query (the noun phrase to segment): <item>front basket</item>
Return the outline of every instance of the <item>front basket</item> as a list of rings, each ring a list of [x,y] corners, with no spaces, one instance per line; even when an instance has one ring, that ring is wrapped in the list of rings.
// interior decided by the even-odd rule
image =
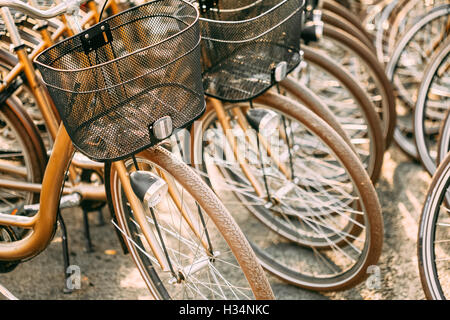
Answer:
[[[200,34],[198,20],[198,11],[190,4],[181,0],[157,0],[133,8],[111,17],[73,37],[66,39],[41,53],[35,61],[69,135],[76,147],[90,158],[98,161],[117,160],[154,145],[167,136],[175,129],[184,127],[201,115],[205,107],[204,94],[202,86],[200,58]],[[161,119],[167,119],[162,127],[158,125],[158,133],[154,125]]]

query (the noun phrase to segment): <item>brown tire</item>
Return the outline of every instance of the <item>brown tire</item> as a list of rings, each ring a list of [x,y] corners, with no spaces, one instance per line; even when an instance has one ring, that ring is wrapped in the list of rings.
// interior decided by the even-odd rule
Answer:
[[[0,106],[0,116],[4,126],[8,124],[18,142],[19,151],[23,154],[24,160],[24,164],[26,171],[26,176],[20,180],[33,183],[41,183],[42,181],[47,161],[47,157],[44,145],[37,129],[28,115],[21,107],[20,100],[13,95]],[[31,204],[39,202],[39,193],[30,193],[24,198],[25,204]],[[14,179],[14,174],[10,179]],[[12,150],[4,150],[8,151]]]
[[[330,243],[323,239],[313,243],[307,238],[303,243],[289,238],[288,230],[281,230],[274,220],[276,216],[263,206],[247,208],[255,217],[265,225],[266,229],[257,227],[251,220],[242,210],[234,209],[236,219],[242,218],[240,225],[252,245],[264,268],[276,276],[290,283],[306,289],[321,291],[343,290],[354,286],[364,280],[367,276],[367,268],[371,265],[375,265],[380,257],[383,239],[383,225],[381,211],[376,192],[370,179],[361,162],[347,142],[321,118],[306,107],[287,97],[269,91],[253,100],[255,107],[266,106],[270,109],[283,115],[302,125],[327,147],[341,165],[352,186],[363,212],[362,216],[365,232],[362,236],[365,240],[364,250],[354,267],[336,276],[330,277],[311,275],[306,269],[314,269],[314,265],[306,260],[294,260],[303,256],[303,250],[330,250]],[[195,136],[191,135],[193,143],[193,156],[203,155],[204,146],[201,139],[197,139],[204,135],[210,124],[215,124],[217,119],[214,109],[209,109],[203,117],[202,128],[196,132]],[[283,245],[287,238],[297,251],[292,265],[288,264],[272,255],[282,251],[275,250],[276,244]],[[336,236],[335,241],[331,246],[338,246],[349,241],[351,236],[360,232],[354,223],[347,223],[345,235]],[[203,176],[214,186],[216,181],[210,181],[216,178],[208,175],[205,163],[202,159],[194,158],[193,161],[196,168],[203,172]],[[267,244],[270,250],[266,251],[266,246],[259,246],[258,241],[263,236],[265,240],[271,238],[273,232],[278,232],[280,240],[274,240],[273,245]],[[242,180],[227,181],[226,173],[221,172],[226,180],[221,180],[220,186],[229,183],[235,185],[243,184]],[[233,108],[246,108],[240,104],[226,104],[224,107],[226,111]],[[241,200],[243,209],[247,204],[252,196]],[[298,270],[296,266],[308,264],[307,268]],[[249,185],[245,184],[243,189],[249,192]],[[235,199],[229,204],[235,206]],[[219,198],[224,195],[218,193]],[[321,143],[319,150],[323,147]]]
[[[368,128],[368,134],[370,141],[370,155],[369,162],[367,165],[367,170],[373,182],[377,182],[381,172],[385,148],[384,145],[384,138],[380,122],[374,106],[365,92],[353,77],[348,72],[343,69],[332,60],[316,50],[303,46],[304,60],[315,65],[329,73],[339,81],[342,86],[350,92],[363,117]],[[314,87],[310,89],[314,91]]]
[[[152,163],[171,175],[193,198],[209,217],[227,243],[252,289],[253,294],[256,299],[273,299],[273,294],[269,283],[263,270],[243,233],[225,207],[211,190],[192,169],[182,162],[173,154],[161,147],[154,147],[137,155],[138,160],[143,159]],[[105,183],[108,199],[108,203],[115,216],[120,227],[126,234],[124,239],[130,253],[151,293],[158,299],[171,298],[163,287],[168,284],[161,282],[155,272],[155,266],[143,264],[143,258],[132,241],[133,235],[128,228],[123,207],[118,205],[120,198],[124,196],[117,189],[117,179],[114,171],[108,162],[105,167]]]
[[[380,116],[382,121],[383,133],[385,141],[385,147],[388,148],[392,142],[396,124],[396,119],[395,98],[393,92],[393,88],[384,71],[383,66],[378,61],[375,55],[356,39],[352,35],[341,32],[339,29],[331,26],[324,26],[324,42],[328,38],[336,41],[347,48],[357,56],[363,62],[370,72],[370,76],[374,81],[379,93],[382,98],[381,112]]]
[[[323,2],[322,9],[327,10],[337,14],[353,25],[355,27],[364,35],[366,39],[372,42],[373,42],[373,36],[368,33],[364,28],[361,23],[361,19],[345,7],[339,3],[333,0],[324,0]]]
[[[325,25],[330,25],[338,28],[345,32],[349,33],[363,43],[371,52],[375,53],[376,49],[374,45],[371,40],[366,38],[364,34],[357,28],[339,15],[327,10],[323,10],[322,15],[322,20]]]

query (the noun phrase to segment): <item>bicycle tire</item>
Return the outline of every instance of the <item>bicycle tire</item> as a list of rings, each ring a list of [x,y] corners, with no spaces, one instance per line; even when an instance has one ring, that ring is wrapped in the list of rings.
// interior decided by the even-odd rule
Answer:
[[[434,7],[445,4],[445,0],[434,0],[433,2],[429,2],[418,0],[413,0],[415,1],[408,0],[405,5],[399,6],[394,19],[391,25],[392,27],[387,38],[387,53],[391,55],[395,48],[398,38],[407,30],[409,26],[415,22],[416,18],[424,14],[429,11]],[[424,5],[424,10],[417,14],[413,14],[417,8],[418,5]]]
[[[285,266],[280,262],[269,255],[253,241],[249,240],[263,267],[271,273],[283,280],[300,287],[312,290],[323,291],[343,290],[352,287],[366,278],[366,268],[370,265],[376,264],[381,252],[383,234],[382,217],[376,193],[370,180],[360,161],[349,145],[323,120],[307,108],[288,98],[269,91],[253,101],[257,104],[271,105],[273,109],[279,111],[296,119],[313,132],[338,156],[354,181],[354,186],[362,193],[365,213],[362,219],[370,225],[370,230],[366,230],[366,236],[370,237],[370,241],[366,242],[364,258],[362,258],[352,271],[338,277],[330,278],[315,277],[301,273]],[[213,184],[208,178],[204,159],[203,144],[194,137],[192,145],[193,163],[194,167],[201,172],[205,180],[211,185]],[[252,214],[256,215],[258,219],[266,219],[266,225],[271,224],[270,216],[253,211]],[[203,119],[210,117],[214,118],[214,110],[205,114]],[[325,241],[322,245],[322,249],[328,249],[330,244]],[[206,130],[205,126],[208,121],[202,123],[202,130]],[[358,230],[351,230],[349,234],[357,234]],[[257,210],[264,210],[263,206],[258,206]],[[249,238],[249,229],[245,233]],[[196,136],[203,136],[203,131]],[[266,233],[259,231],[267,237]],[[274,230],[280,227],[275,226]],[[307,246],[306,242],[303,246]]]
[[[435,244],[436,246],[436,228],[438,223],[440,208],[444,201],[445,195],[450,185],[450,154],[448,154],[442,162],[436,171],[427,193],[426,200],[423,207],[419,222],[419,228],[417,246],[418,262],[419,272],[423,290],[427,299],[439,300],[446,299],[449,293],[449,288],[447,288],[445,293],[439,279],[439,273],[437,269],[435,257],[436,253]],[[448,212],[442,213],[447,217]],[[448,279],[446,283],[448,286]]]
[[[273,294],[270,285],[256,257],[241,231],[229,213],[215,195],[199,177],[184,163],[177,159],[175,155],[161,147],[154,147],[146,151],[144,158],[161,168],[175,178],[176,182],[189,192],[206,213],[225,239],[248,280],[256,299],[273,299]],[[115,176],[110,163],[105,164],[105,185],[107,192],[107,197],[111,212],[116,219],[119,225],[126,233],[124,239],[133,260],[150,291],[156,299],[171,299],[164,285],[168,285],[163,283],[156,272],[155,268],[141,251],[137,250],[131,239],[138,243],[140,241],[130,230],[127,226],[127,215],[118,204],[122,196],[118,190]]]
[[[450,111],[447,111],[447,113],[442,126],[441,127],[440,137],[439,140],[438,144],[437,165],[438,165],[442,162],[446,155],[450,150]]]
[[[364,35],[367,40],[373,41],[373,36],[369,34],[361,24],[361,19],[352,12],[348,10],[348,8],[333,0],[324,0],[322,4],[323,9],[330,11],[337,14],[353,25],[356,28]]]
[[[371,40],[366,38],[363,33],[358,30],[358,29],[348,22],[345,19],[334,13],[323,9],[322,16],[322,20],[324,23],[324,25],[331,25],[353,36],[363,43],[371,52],[377,52]]]
[[[391,83],[394,83],[394,75],[399,63],[400,57],[408,44],[419,31],[429,23],[437,19],[441,18],[450,14],[450,5],[442,5],[435,8],[420,18],[397,42],[396,47],[386,67],[386,74]],[[394,134],[394,139],[397,144],[406,154],[415,159],[418,159],[418,153],[414,141],[401,132],[398,121]],[[398,111],[397,113],[397,119],[399,118]],[[412,102],[413,106],[416,103]],[[395,90],[395,83],[394,88]]]
[[[414,121],[414,137],[419,158],[422,164],[429,174],[433,175],[437,168],[436,159],[433,159],[430,154],[430,150],[425,131],[425,121],[427,110],[428,110],[427,105],[429,91],[431,88],[432,83],[440,66],[447,60],[450,54],[450,38],[448,38],[445,44],[442,45],[441,50],[437,51],[430,59],[430,62],[424,72],[424,75],[418,92],[413,121]]]
[[[21,153],[24,153],[25,168],[27,168],[26,181],[33,183],[38,183],[42,182],[47,161],[47,157],[44,145],[37,129],[32,121],[25,111],[20,106],[20,100],[13,95],[0,106],[0,116],[11,128],[15,137],[19,140],[19,144],[21,149]],[[39,202],[39,193],[30,192],[25,200],[24,204],[31,204]]]
[[[360,59],[364,62],[367,69],[370,70],[370,75],[381,95],[381,109],[379,113],[382,124],[386,150],[391,145],[396,123],[395,99],[392,85],[374,54],[363,45],[355,38],[348,34],[342,32],[338,29],[331,26],[324,25],[324,38],[333,39],[350,50],[352,52]]]
[[[367,170],[372,181],[375,183],[378,179],[380,175],[382,166],[385,147],[384,146],[384,139],[379,119],[374,107],[364,91],[354,78],[347,72],[343,69],[335,62],[316,50],[303,46],[304,56],[305,61],[309,62],[327,72],[337,79],[342,86],[345,87],[355,100],[355,104],[363,117],[368,128],[368,136],[370,140],[370,161],[367,165]]]

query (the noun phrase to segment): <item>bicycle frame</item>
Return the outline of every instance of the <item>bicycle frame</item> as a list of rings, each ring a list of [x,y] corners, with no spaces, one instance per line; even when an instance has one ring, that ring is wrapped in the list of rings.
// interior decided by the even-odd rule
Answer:
[[[7,88],[23,73],[24,73],[45,122],[46,126],[53,141],[56,139],[60,121],[58,114],[50,96],[45,87],[36,75],[32,60],[40,53],[51,46],[65,33],[69,35],[73,34],[72,30],[69,26],[68,20],[63,16],[63,23],[56,23],[57,28],[51,35],[48,29],[49,23],[39,21],[37,24],[37,29],[42,39],[29,55],[24,46],[18,30],[13,20],[4,17],[6,26],[11,36],[18,62],[14,68],[7,74],[0,85],[0,92]],[[69,176],[71,183],[75,185],[75,189],[70,187],[65,189],[64,194],[69,194],[75,191],[81,194],[83,198],[91,200],[107,200],[102,186],[98,187],[85,183],[75,183],[77,175],[76,168],[95,170],[102,170],[103,164],[90,161],[85,162],[74,159],[72,161],[73,165],[69,169]],[[11,189],[29,192],[39,192],[43,189],[41,184],[15,181],[4,179],[0,179],[0,188]],[[99,16],[96,5],[92,0],[86,4],[90,11],[80,20],[80,25],[84,26],[92,22],[98,21]],[[0,172],[11,172],[12,169],[6,164],[0,163]],[[118,10],[113,0],[109,5],[114,13]],[[15,170],[16,174],[23,175],[23,171]]]
[[[0,213],[0,225],[14,227],[18,227],[32,230],[26,237],[20,240],[8,243],[0,243],[0,261],[18,261],[33,257],[45,249],[51,241],[54,232],[60,200],[61,187],[63,186],[65,174],[75,150],[63,124],[61,123],[55,133],[53,149],[45,171],[42,185],[33,184],[29,185],[23,184],[21,185],[31,190],[40,192],[40,207],[38,212],[31,217]],[[27,54],[8,8],[2,7],[1,13],[10,34],[20,62],[14,72],[24,71],[32,89],[37,94],[39,102],[44,106],[43,110],[47,111],[47,115],[56,127],[54,115],[50,112],[49,104],[46,99],[50,99],[41,83],[37,79],[33,65]],[[135,215],[139,221],[144,219],[144,208],[132,190],[124,162],[118,161],[111,164],[117,172],[125,194]],[[168,271],[169,267],[160,244],[150,228],[143,228],[143,233],[162,269]],[[81,184],[67,191],[76,192],[87,199],[97,200],[106,198],[104,190],[90,190],[95,187],[86,188]],[[144,151],[142,155],[152,162],[152,154]],[[182,214],[189,225],[192,226],[186,215]],[[9,182],[18,188],[21,184],[17,182],[13,183]],[[176,195],[171,192],[171,196],[175,199]],[[193,229],[196,234],[200,234],[198,230]],[[9,79],[15,79],[9,74]],[[0,188],[5,187],[0,182]],[[146,222],[141,225],[147,226]]]

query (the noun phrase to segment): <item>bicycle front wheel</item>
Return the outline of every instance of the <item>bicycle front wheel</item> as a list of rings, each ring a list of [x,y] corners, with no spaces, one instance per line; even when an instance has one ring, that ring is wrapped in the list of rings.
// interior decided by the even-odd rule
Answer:
[[[193,148],[194,164],[230,211],[247,237],[264,268],[278,277],[295,285],[312,290],[340,290],[354,286],[365,278],[367,266],[377,263],[381,251],[383,230],[381,213],[376,193],[362,164],[350,146],[327,123],[305,107],[284,96],[268,92],[253,101],[256,109],[277,114],[279,121],[272,134],[265,136],[243,124],[244,120],[251,117],[249,104],[227,104],[223,106],[223,114],[210,109],[202,118],[201,127],[194,135]],[[229,128],[222,122],[229,118]],[[234,145],[227,136],[233,137]]]
[[[419,270],[423,289],[427,298],[437,300],[447,299],[450,295],[450,283],[449,260],[448,256],[450,252],[450,211],[448,201],[446,201],[450,195],[450,153],[447,156],[438,168],[429,189],[420,219],[418,241],[418,254]]]
[[[395,49],[386,67],[386,73],[388,78],[393,83],[396,97],[397,123],[394,135],[394,139],[401,149],[408,155],[414,158],[418,159],[418,154],[413,135],[413,115],[419,87],[424,74],[425,67],[427,66],[434,52],[438,50],[448,33],[446,27],[450,11],[450,5],[446,4],[435,8],[422,17],[399,39]]]
[[[136,157],[139,169],[152,172],[162,178],[168,185],[168,193],[146,218],[147,227],[138,223],[129,205],[116,170],[109,163],[105,167],[106,186],[109,207],[114,211],[117,222],[117,228],[121,231],[133,259],[150,291],[156,299],[272,299],[273,295],[265,274],[244,236],[237,225],[215,195],[193,171],[164,148],[152,148]],[[162,270],[143,232],[144,227],[153,230],[160,244],[165,250],[170,270]],[[136,170],[132,160],[125,161],[126,170],[130,173]]]
[[[425,71],[423,79],[419,89],[417,100],[414,112],[414,137],[419,157],[423,165],[428,172],[433,175],[437,166],[436,162],[439,134],[446,134],[445,130],[441,133],[440,130],[447,111],[450,107],[450,90],[446,82],[450,79],[449,65],[450,61],[450,39],[449,37],[441,49],[435,53]]]

